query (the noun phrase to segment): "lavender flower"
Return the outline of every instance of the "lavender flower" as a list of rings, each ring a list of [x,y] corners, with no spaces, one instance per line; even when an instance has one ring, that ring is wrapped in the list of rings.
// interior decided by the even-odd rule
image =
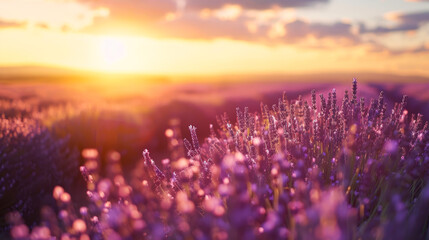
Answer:
[[[115,170],[103,176],[99,167],[89,168],[99,161],[99,155],[93,150],[84,150],[85,165],[80,169],[87,184],[89,203],[78,211],[74,209],[71,195],[59,186],[54,188],[53,196],[58,203],[58,218],[51,217],[49,221],[31,229],[24,225],[16,213],[10,216],[11,236],[16,239],[32,236],[72,238],[115,239],[392,239],[424,239],[428,238],[429,170],[429,144],[428,123],[424,123],[422,116],[409,114],[406,108],[406,97],[388,115],[383,93],[367,107],[363,98],[357,103],[357,82],[354,78],[351,101],[346,91],[341,107],[337,105],[337,95],[335,90],[329,93],[327,100],[320,94],[320,108],[317,107],[315,90],[311,94],[311,106],[301,97],[296,101],[287,101],[285,95],[270,110],[267,105],[261,104],[261,113],[250,113],[246,107],[243,112],[237,107],[237,123],[232,123],[225,114],[218,118],[219,132],[210,124],[210,136],[200,146],[195,127],[189,126],[192,143],[184,138],[183,145],[187,149],[188,157],[172,154],[177,157],[159,162],[152,159],[146,149],[131,176],[124,176],[120,166],[120,154],[115,152],[110,155],[106,168]],[[178,127],[171,127],[165,132],[168,139],[180,142],[174,137],[181,135]]]

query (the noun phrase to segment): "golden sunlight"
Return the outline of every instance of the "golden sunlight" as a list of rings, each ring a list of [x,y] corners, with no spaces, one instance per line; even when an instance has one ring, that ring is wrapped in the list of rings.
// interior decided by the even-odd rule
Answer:
[[[99,49],[100,63],[103,64],[102,69],[109,70],[113,70],[122,68],[121,64],[122,64],[125,57],[127,56],[128,52],[127,46],[124,40],[116,37],[102,37],[100,40]]]

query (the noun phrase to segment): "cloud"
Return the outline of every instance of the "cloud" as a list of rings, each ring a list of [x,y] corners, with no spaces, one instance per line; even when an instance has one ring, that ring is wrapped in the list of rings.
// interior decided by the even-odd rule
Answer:
[[[224,38],[253,42],[262,42],[266,44],[279,43],[294,43],[311,36],[318,38],[342,38],[356,41],[355,37],[350,33],[350,25],[341,23],[327,24],[319,24],[309,23],[296,19],[291,12],[293,8],[309,7],[329,2],[329,0],[105,0],[101,1],[87,0],[32,0],[30,4],[29,0],[15,0],[11,2],[0,0],[0,16],[11,22],[26,22],[30,26],[48,30],[77,31],[94,34],[115,35],[138,35],[162,38],[175,38],[209,40]],[[7,23],[2,23],[1,27],[5,27]],[[38,9],[38,11],[30,11],[30,9]],[[15,9],[24,9],[19,12]],[[8,22],[7,26],[13,26]]]
[[[368,29],[365,25],[361,24],[360,29],[360,33],[364,34],[367,33],[383,34],[388,33],[397,32],[412,31],[417,30],[423,25],[429,22],[429,11],[425,12],[406,13],[390,13],[385,16],[389,20],[398,23],[394,26],[389,27],[381,26],[370,29]]]
[[[371,52],[375,52],[386,53],[391,55],[412,54],[426,53],[429,52],[429,44],[424,43],[423,39],[416,38],[410,39],[413,35],[407,33],[414,33],[419,30],[425,25],[429,23],[429,11],[419,11],[421,12],[402,13],[394,12],[385,14],[385,19],[390,21],[390,26],[377,26],[373,28],[369,28],[363,24],[359,24],[359,33],[360,33],[364,43],[369,44]],[[385,35],[392,33],[401,33],[392,40],[397,42],[402,41],[400,45],[393,43],[394,44],[387,42],[393,39]],[[364,35],[368,33],[371,35]]]
[[[398,21],[402,22],[406,24],[416,24],[418,25],[429,22],[429,11],[425,11],[427,12],[420,12],[404,14],[401,14],[397,16]]]
[[[409,49],[410,50],[405,50],[401,53],[425,53],[429,52],[429,48],[427,46],[423,44],[424,45],[418,46],[420,47]]]
[[[5,0],[0,0],[0,18],[9,22],[25,22],[30,26],[44,26],[49,29],[61,29],[66,27],[72,30],[79,30],[92,24],[93,24],[94,19],[101,17],[106,17],[109,11],[105,8],[90,6],[88,4],[80,2],[65,0],[15,0],[11,1]]]
[[[156,4],[152,1],[142,1],[133,5],[130,0],[107,0],[96,6],[108,8],[110,12],[109,18],[99,18],[85,31],[96,33],[114,34],[116,33],[123,34],[128,31],[134,34],[139,34],[150,37],[165,38],[174,38],[208,40],[223,38],[268,44],[289,43],[294,43],[310,37],[335,40],[338,39],[345,40],[350,43],[356,43],[360,40],[351,32],[352,24],[340,22],[330,23],[310,23],[294,18],[293,10],[282,8],[272,8],[273,5],[290,6],[306,6],[327,1],[323,0],[284,0],[252,1],[242,0],[226,1],[222,0],[216,1],[199,0],[199,1],[188,0],[184,6],[179,0],[174,1],[168,0],[160,0]],[[254,10],[257,8],[263,8],[263,10]]]
[[[383,43],[372,39],[373,40],[368,40],[364,42],[368,46],[367,51],[373,53],[379,53],[391,55],[396,56],[396,55],[411,54],[416,54],[425,53],[425,54],[429,52],[429,40],[428,42],[413,46],[408,46],[404,45],[400,47],[390,47]]]
[[[420,46],[412,48],[394,49],[390,49],[386,47],[382,48],[384,52],[386,52],[391,55],[395,55],[412,54],[416,54],[425,53],[429,52],[429,48],[424,45],[420,45]]]
[[[177,11],[178,7],[178,1],[170,0],[107,0],[102,1],[84,0],[78,0],[78,1],[89,4],[95,8],[100,7],[108,8],[110,11],[110,18],[121,19],[131,19],[136,21],[136,23],[141,22],[154,21],[158,20],[162,18],[168,13]]]
[[[368,33],[382,34],[396,32],[410,31],[417,30],[419,27],[419,25],[413,24],[403,24],[393,27],[384,27],[380,26],[375,28],[369,29],[364,25],[361,25],[360,32],[361,33],[363,34]]]
[[[45,29],[67,29],[73,31],[83,31],[88,33],[141,35],[150,37],[210,40],[223,38],[268,44],[292,44],[305,42],[308,38],[319,39],[328,39],[332,42],[345,42],[355,44],[359,43],[359,38],[351,32],[352,24],[340,22],[326,23],[312,23],[296,18],[290,7],[306,7],[328,2],[329,0],[215,0],[107,0],[100,1],[86,0],[33,0],[39,4],[41,10],[36,13],[29,12],[18,16],[9,16],[8,20],[13,19],[27,20],[34,26]],[[14,3],[16,8],[22,7],[26,0],[18,0]],[[7,9],[3,9],[3,14],[7,14]],[[14,6],[10,4],[5,6],[11,8]],[[63,11],[68,14],[58,14]],[[68,11],[62,10],[67,7]]]
[[[272,8],[274,6],[285,8],[305,7],[310,6],[322,3],[326,3],[330,0],[186,0],[186,7],[192,9],[206,9],[204,8],[214,9],[219,8],[227,4],[234,4],[239,5],[246,9],[256,9],[260,10]]]
[[[153,26],[167,26],[169,31],[178,32],[178,31],[169,27],[171,21],[165,24],[165,19],[174,20],[181,18],[180,21],[174,21],[178,26],[191,31],[197,25],[204,23],[210,25],[206,27],[202,26],[202,35],[211,35],[206,28],[216,24],[216,20],[200,19],[201,13],[209,13],[211,17],[224,18],[220,20],[230,20],[231,22],[223,24],[226,29],[230,29],[232,26],[226,26],[234,20],[240,21],[239,16],[244,12],[271,12],[275,5],[279,9],[295,7],[306,7],[330,1],[328,0],[155,0],[138,1],[132,0],[108,0],[102,1],[76,0],[90,5],[94,7],[101,7],[109,9],[110,13],[109,17],[104,19],[98,18],[92,26],[86,29],[87,31],[100,33],[107,31],[112,33],[121,32],[127,32],[127,29],[132,32],[139,32],[145,35],[156,30],[163,33],[164,29],[155,30]],[[178,33],[178,35],[184,35],[184,33]],[[239,25],[243,23],[232,24]]]
[[[308,36],[312,36],[316,38],[341,38],[350,40],[350,42],[358,42],[359,40],[357,36],[352,33],[352,25],[348,23],[336,22],[331,24],[315,23],[309,23],[302,21],[298,20],[288,24],[285,26],[288,33],[285,37],[296,41]]]
[[[256,21],[256,18],[251,18],[245,12],[233,21],[228,21],[220,18],[212,17],[202,18],[196,14],[184,16],[173,21],[167,21],[151,26],[159,31],[153,31],[156,37],[161,37],[166,38],[175,37],[189,39],[200,39],[211,40],[219,38],[224,38],[269,44],[288,44],[303,43],[309,38],[315,38],[323,40],[329,39],[333,42],[339,42],[351,44],[356,44],[360,41],[358,37],[351,32],[352,25],[347,23],[340,22],[330,23],[310,23],[299,19],[295,19],[287,22],[270,18],[263,21]]]
[[[242,40],[255,40],[256,36],[250,33],[243,22],[238,20],[230,21],[226,21],[215,18],[202,18],[198,15],[194,14],[188,14],[172,21],[163,21],[150,26],[151,27],[153,36],[158,37],[176,38],[195,39],[201,39],[210,40],[218,38],[226,38]]]
[[[179,0],[118,0],[106,0],[102,1],[84,0],[74,0],[92,7],[94,9],[99,7],[109,9],[109,16],[105,18],[95,18],[93,24],[87,27],[83,30],[84,32],[100,34],[115,34],[138,35],[148,35],[149,33],[150,26],[158,23],[164,21],[169,14],[177,13],[180,8]]]
[[[0,29],[9,28],[21,28],[26,26],[26,23],[24,22],[5,21],[0,19]]]

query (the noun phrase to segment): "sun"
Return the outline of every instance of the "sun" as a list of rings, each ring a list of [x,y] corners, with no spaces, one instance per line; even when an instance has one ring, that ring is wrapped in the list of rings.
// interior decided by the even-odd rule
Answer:
[[[123,61],[127,54],[127,48],[125,43],[122,39],[118,38],[110,37],[104,37],[100,39],[99,47],[100,55],[102,62],[102,63],[106,69],[115,68],[116,68],[120,67],[120,63]]]

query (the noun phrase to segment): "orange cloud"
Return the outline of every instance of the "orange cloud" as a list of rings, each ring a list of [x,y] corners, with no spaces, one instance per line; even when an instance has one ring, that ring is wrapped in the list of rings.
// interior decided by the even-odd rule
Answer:
[[[70,29],[78,30],[93,24],[95,18],[104,17],[109,15],[108,9],[100,7],[94,7],[81,3],[73,1],[34,0],[30,1],[26,0],[18,0],[8,1],[0,0],[0,16],[4,21],[13,22],[26,22],[30,26],[43,26],[46,28],[57,29],[61,29],[65,26]]]
[[[217,10],[213,11],[213,16],[217,17],[218,19],[223,20],[230,21],[238,19],[242,14],[243,12],[243,8],[239,5],[232,5],[229,4],[225,5],[221,8]]]
[[[21,28],[26,26],[26,23],[24,22],[5,21],[0,19],[0,29],[11,28]]]
[[[187,0],[178,5],[178,0],[174,2],[170,0],[149,1],[143,2],[107,0],[99,3],[110,10],[109,18],[97,19],[93,25],[84,30],[88,32],[106,34],[132,34],[163,38],[201,39],[208,40],[223,38],[255,42],[261,42],[267,44],[295,43],[311,36],[324,39],[329,38],[337,39],[341,42],[355,43],[359,42],[358,38],[351,32],[352,24],[343,22],[329,23],[307,23],[298,19],[294,15],[294,9],[290,8],[274,7],[272,6],[306,6],[324,2],[328,0],[285,1],[275,0],[262,1],[256,0],[205,1],[201,0],[197,1]]]
[[[127,0],[105,0],[101,1],[85,0],[18,0],[10,1],[0,0],[0,16],[4,21],[0,23],[0,27],[19,27],[11,23],[24,22],[33,27],[41,29],[56,29],[64,31],[81,31],[87,33],[105,35],[136,35],[160,38],[174,38],[208,40],[219,39],[229,39],[260,43],[267,45],[290,44],[305,47],[317,47],[356,46],[366,44],[373,44],[374,49],[387,49],[380,44],[365,38],[366,34],[381,35],[392,32],[411,33],[418,35],[416,31],[429,20],[429,12],[409,13],[388,13],[384,16],[395,25],[368,28],[363,24],[359,27],[350,20],[344,19],[328,22],[308,22],[296,17],[295,8],[306,7],[329,2],[329,0],[189,0],[149,0],[145,1]]]

